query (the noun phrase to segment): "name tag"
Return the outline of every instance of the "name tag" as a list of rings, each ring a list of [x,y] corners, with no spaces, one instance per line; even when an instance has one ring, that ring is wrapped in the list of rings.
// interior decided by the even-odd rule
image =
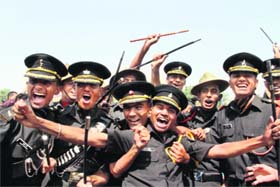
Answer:
[[[232,128],[232,124],[230,123],[226,124],[223,124],[222,127],[224,129],[231,129]]]

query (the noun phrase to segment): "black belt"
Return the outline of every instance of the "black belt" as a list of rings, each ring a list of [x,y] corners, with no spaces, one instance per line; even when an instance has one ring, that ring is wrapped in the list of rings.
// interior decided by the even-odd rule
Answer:
[[[223,173],[213,172],[197,171],[193,171],[193,175],[192,180],[199,182],[216,182],[223,183],[224,179],[224,177]]]

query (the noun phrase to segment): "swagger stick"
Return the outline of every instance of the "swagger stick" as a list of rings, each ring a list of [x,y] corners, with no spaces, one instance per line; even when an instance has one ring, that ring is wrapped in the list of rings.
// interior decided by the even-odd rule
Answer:
[[[274,42],[272,40],[264,30],[260,27],[260,29],[265,35],[272,44],[274,44]]]
[[[267,61],[267,68],[269,79],[269,88],[271,100],[272,112],[274,120],[278,119],[277,118],[276,111],[275,96],[274,91],[273,79],[271,69],[271,61],[269,61],[271,60]],[[277,165],[278,173],[278,177],[280,180],[280,149],[279,144],[280,146],[280,140],[276,140],[275,145],[277,153]],[[278,186],[280,186],[280,181],[279,179],[278,182]]]
[[[86,168],[87,170],[86,165],[87,154],[88,140],[88,132],[90,127],[91,121],[91,116],[86,116],[85,121],[85,128],[84,143],[84,158],[83,169],[84,177],[83,175],[84,179],[84,184],[86,184],[86,176],[87,178],[86,172]]]
[[[124,50],[119,61],[119,63],[116,71],[115,76],[112,82],[114,83],[111,85],[113,87],[115,84],[117,80],[117,74],[119,73],[120,67],[122,63],[125,52]],[[107,99],[107,103],[109,103],[111,96],[111,92],[109,92],[109,95]]]
[[[163,54],[163,56],[166,55],[170,54],[178,50],[190,45],[195,43],[201,40],[202,39],[197,39],[197,40],[190,42],[174,49],[170,51]],[[152,60],[154,59],[151,60],[147,62],[134,67],[136,69],[137,69],[154,61]]]
[[[159,34],[159,37],[167,36],[172,35],[183,33],[190,31],[188,30],[183,30],[176,32],[172,32],[163,34]],[[130,40],[130,42],[142,41],[143,40],[149,39],[149,37],[143,37],[145,38],[133,39],[135,40]]]
[[[50,167],[49,149],[48,146],[48,142],[49,138],[48,135],[44,134],[43,133],[41,137],[42,139],[45,151],[47,163]]]

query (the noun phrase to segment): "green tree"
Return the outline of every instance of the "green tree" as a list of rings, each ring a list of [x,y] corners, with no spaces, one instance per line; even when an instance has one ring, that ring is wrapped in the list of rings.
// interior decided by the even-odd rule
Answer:
[[[0,102],[5,101],[7,99],[7,95],[10,91],[10,89],[6,88],[2,89],[0,91]]]
[[[191,93],[191,90],[193,86],[185,86],[183,90],[184,93],[188,99],[190,99],[194,97]]]

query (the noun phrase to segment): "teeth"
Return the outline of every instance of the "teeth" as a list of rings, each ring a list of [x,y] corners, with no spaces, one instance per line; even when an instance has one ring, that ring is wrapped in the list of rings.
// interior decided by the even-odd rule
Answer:
[[[247,87],[247,84],[240,84],[236,85],[239,87]]]
[[[160,118],[157,120],[162,123],[167,123],[168,121],[166,119]]]
[[[34,95],[41,96],[45,96],[45,94],[41,93],[34,93]]]
[[[45,97],[45,95],[43,94],[33,94],[34,97]]]

